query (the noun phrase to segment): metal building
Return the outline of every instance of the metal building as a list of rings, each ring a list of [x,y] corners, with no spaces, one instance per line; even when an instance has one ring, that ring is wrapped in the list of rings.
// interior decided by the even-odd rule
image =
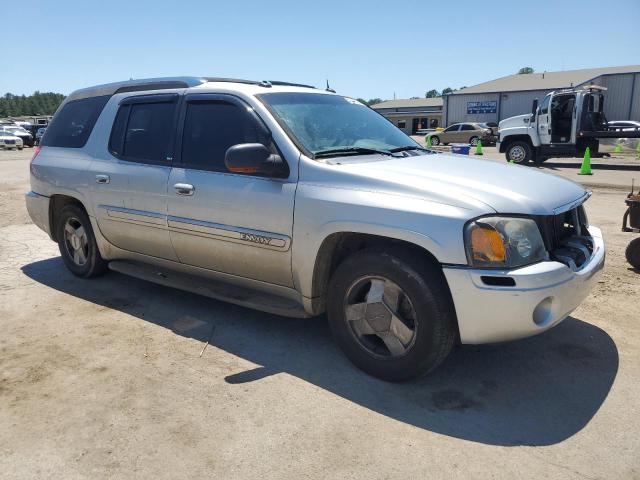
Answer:
[[[606,87],[604,111],[608,120],[640,120],[640,65],[586,69],[567,71],[510,75],[457,91],[444,97],[443,114],[443,126],[461,122],[498,122],[506,118],[531,112],[533,100],[537,98],[541,101],[544,96],[551,91],[565,88],[578,87],[591,84]]]
[[[372,105],[372,108],[379,112],[395,125],[409,135],[415,134],[418,129],[436,128],[442,125],[442,115],[443,97],[436,97],[434,98],[423,98],[413,99],[391,100],[385,101],[378,104]]]

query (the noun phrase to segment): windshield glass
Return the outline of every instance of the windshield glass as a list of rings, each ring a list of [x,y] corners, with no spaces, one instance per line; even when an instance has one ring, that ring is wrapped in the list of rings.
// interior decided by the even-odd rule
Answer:
[[[336,95],[309,93],[269,93],[258,95],[289,133],[297,144],[313,155],[329,150],[356,149],[382,150],[387,151],[402,147],[419,147],[419,145],[379,114],[353,99]]]

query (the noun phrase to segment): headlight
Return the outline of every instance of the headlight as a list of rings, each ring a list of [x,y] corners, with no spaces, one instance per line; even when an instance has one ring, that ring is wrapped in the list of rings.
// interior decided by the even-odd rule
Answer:
[[[479,268],[512,268],[526,265],[549,259],[537,225],[534,220],[526,218],[492,217],[483,217],[468,224],[465,229],[465,243],[469,265]]]

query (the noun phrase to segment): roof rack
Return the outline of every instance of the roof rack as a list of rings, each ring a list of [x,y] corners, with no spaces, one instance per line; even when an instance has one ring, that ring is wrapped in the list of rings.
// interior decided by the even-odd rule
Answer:
[[[261,86],[267,88],[274,86],[292,86],[308,88],[316,88],[312,86],[301,84],[279,81],[258,81],[239,79],[220,77],[164,77],[162,78],[155,78],[131,80],[94,86],[82,89],[72,92],[66,100],[69,101],[98,96],[113,95],[118,93],[151,90],[186,88],[194,87],[209,82],[223,82],[247,84]]]
[[[289,82],[273,80],[265,80],[259,81],[243,79],[228,78],[222,77],[204,77],[205,82],[221,82],[238,83],[262,86],[266,88],[269,88],[273,86],[290,86],[307,88],[311,88],[315,89],[316,87],[309,85]]]

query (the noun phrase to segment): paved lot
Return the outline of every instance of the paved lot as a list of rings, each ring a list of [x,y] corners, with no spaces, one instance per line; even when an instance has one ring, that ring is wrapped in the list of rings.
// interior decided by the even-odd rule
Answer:
[[[609,250],[603,278],[591,297],[557,328],[537,337],[502,345],[458,348],[443,367],[430,376],[410,384],[394,385],[378,381],[353,368],[332,343],[324,318],[309,320],[285,319],[141,282],[115,273],[90,281],[75,278],[63,268],[56,246],[28,220],[22,195],[28,188],[28,160],[32,151],[0,153],[0,477],[5,478],[385,478],[536,478],[640,479],[640,327],[639,322],[640,274],[629,269],[624,260],[624,247],[634,236],[620,232],[624,191],[598,188],[587,205],[591,221],[604,229]],[[615,172],[620,184],[629,172]],[[214,327],[211,343],[199,356]]]

